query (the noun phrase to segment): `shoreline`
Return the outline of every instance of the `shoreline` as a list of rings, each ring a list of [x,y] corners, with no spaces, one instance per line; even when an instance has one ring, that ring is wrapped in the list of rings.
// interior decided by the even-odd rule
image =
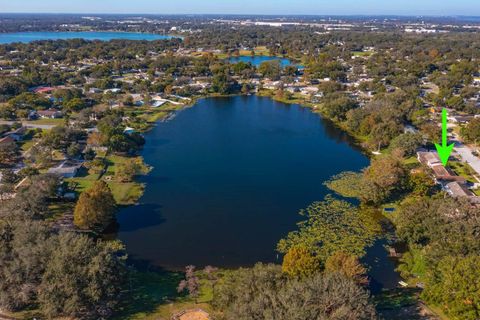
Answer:
[[[309,111],[318,116],[324,121],[327,121],[341,131],[342,133],[347,135],[350,141],[348,143],[356,148],[370,160],[374,157],[371,152],[370,152],[361,145],[361,140],[353,135],[335,121],[325,116],[320,110],[316,110],[314,105],[309,105],[309,103],[304,103],[297,101],[287,101],[279,99],[276,99],[274,95],[262,95],[257,92],[250,94],[242,94],[244,93],[224,95],[212,94],[201,96],[192,97],[190,102],[174,110],[169,110],[165,116],[160,118],[153,122],[149,123],[147,128],[141,133],[144,134],[150,132],[153,128],[160,123],[163,123],[174,120],[177,114],[188,108],[196,107],[195,106],[200,100],[214,98],[248,97],[253,95],[259,97],[268,98],[276,102],[282,103],[286,105],[297,105],[302,108],[309,109]],[[145,185],[142,193],[138,197],[133,204],[126,204],[121,206],[124,207],[135,206],[139,204],[139,201],[143,196],[146,187]],[[132,183],[140,183],[138,180],[139,176],[136,176]],[[144,163],[148,166],[151,166],[147,163]],[[139,157],[143,157],[139,153]],[[144,177],[151,173],[147,173]]]

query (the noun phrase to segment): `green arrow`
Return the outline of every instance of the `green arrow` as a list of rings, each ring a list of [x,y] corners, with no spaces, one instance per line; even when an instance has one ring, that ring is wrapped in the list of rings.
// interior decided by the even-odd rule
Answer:
[[[447,145],[447,110],[443,107],[442,114],[442,145],[436,144],[435,145],[439,156],[443,165],[446,166],[448,162],[449,158],[454,146],[454,144]]]

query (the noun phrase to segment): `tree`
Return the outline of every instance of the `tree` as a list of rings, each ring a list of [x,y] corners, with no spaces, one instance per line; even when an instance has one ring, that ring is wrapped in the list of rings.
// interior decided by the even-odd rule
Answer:
[[[67,149],[67,155],[72,158],[74,158],[80,155],[81,153],[81,148],[79,144],[75,142],[71,144],[70,144]]]
[[[125,277],[125,254],[123,246],[116,242],[95,241],[86,236],[69,233],[64,233],[53,237],[53,247],[48,258],[38,291],[38,299],[42,311],[48,318],[61,317],[72,317],[84,319],[97,319],[110,317],[114,307],[120,300],[121,292]]]
[[[376,319],[375,309],[369,301],[368,293],[356,285],[353,281],[338,274],[326,275],[316,274],[315,276],[303,279],[292,279],[283,274],[278,266],[258,264],[251,269],[241,269],[228,274],[218,285],[214,297],[214,305],[224,313],[226,319],[248,320],[255,319],[285,319],[294,320],[317,319],[342,319],[347,320]]]
[[[278,80],[280,77],[282,68],[281,67],[280,61],[276,60],[271,60],[273,61],[266,61],[261,63],[258,69],[258,70],[264,77],[269,78],[273,80]]]
[[[124,162],[118,165],[116,169],[115,176],[116,179],[121,182],[131,182],[136,175],[142,174],[148,172],[148,169],[143,162],[143,158],[136,158],[134,159],[128,159]]]
[[[432,268],[427,274],[425,285],[425,289],[421,296],[430,302],[441,306],[444,311],[451,317],[456,319],[475,320],[480,318],[480,255],[472,255],[470,256],[448,256],[442,259],[435,268]]]
[[[362,193],[361,198],[364,202],[370,202],[375,204],[379,204],[393,196],[395,192],[399,192],[403,190],[407,181],[408,173],[399,159],[393,155],[389,155],[373,160],[370,166],[364,171],[364,183],[368,191],[369,192]]]
[[[199,293],[199,280],[197,276],[195,274],[195,266],[191,265],[185,268],[185,279],[180,282],[177,288],[178,293],[183,293],[184,291],[188,291],[189,295],[194,298],[196,303]]]
[[[414,195],[421,196],[423,197],[429,195],[436,185],[435,183],[429,175],[423,171],[416,171],[418,172],[411,173],[409,177],[408,184]]]
[[[299,230],[290,232],[287,237],[281,240],[278,245],[278,250],[283,253],[287,253],[291,248],[300,245],[304,246],[313,253],[324,263],[326,259],[338,251],[342,251],[355,256],[363,256],[365,252],[365,248],[371,245],[375,239],[377,230],[371,228],[373,218],[364,214],[355,207],[344,201],[335,199],[329,196],[322,202],[315,202],[306,209],[299,213],[307,219],[299,223]]]
[[[16,143],[14,142],[10,142],[12,143],[4,143],[0,144],[0,164],[8,164],[12,163],[16,160],[20,153],[19,154],[19,149]]]
[[[215,287],[219,279],[218,274],[217,276],[218,268],[209,265],[205,267],[203,271],[205,274],[207,278],[207,279],[210,283],[212,288],[212,292],[215,292]]]
[[[337,121],[345,121],[347,112],[357,107],[357,104],[351,99],[343,95],[336,93],[330,94],[325,97],[323,103],[323,111],[328,117]]]
[[[28,159],[32,164],[33,162],[36,166],[41,168],[46,167],[53,161],[52,152],[54,151],[48,146],[47,146],[39,144],[38,145],[34,145],[30,150],[28,154]]]
[[[0,223],[0,262],[0,301],[0,308],[12,311],[18,311],[36,302],[37,289],[47,261],[48,259],[50,250],[48,238],[48,229],[39,222],[16,222],[12,224]]]
[[[20,178],[19,177],[13,170],[4,169],[6,170],[0,170],[0,174],[2,177],[1,181],[3,185],[4,184],[7,184],[12,185],[18,182]]]
[[[357,257],[350,255],[340,251],[335,253],[326,260],[325,267],[325,273],[339,273],[353,280],[360,285],[367,285],[369,281],[366,274],[367,272],[366,268],[360,263]]]
[[[85,102],[82,99],[78,98],[73,98],[73,99],[66,102],[64,107],[70,112],[78,112],[87,107]]]
[[[461,129],[461,135],[464,140],[469,143],[475,143],[479,142],[480,136],[480,118],[473,118],[467,125]]]
[[[407,157],[413,156],[417,150],[419,146],[423,145],[423,139],[421,135],[417,133],[405,133],[398,136],[391,141],[390,146],[391,149],[400,149],[404,154]]]
[[[299,278],[310,276],[320,271],[321,269],[320,261],[303,245],[299,245],[293,247],[289,249],[283,260],[282,269],[283,272],[292,277],[301,277]]]
[[[56,195],[56,191],[59,183],[59,177],[52,175],[36,175],[29,178],[30,179],[28,187],[17,190],[16,197],[5,202],[0,207],[0,217],[7,217],[15,220],[19,219],[21,220],[28,219],[26,220],[44,218],[47,213],[48,215],[48,199]]]
[[[44,312],[45,318],[68,317],[75,317],[85,319],[96,319],[105,318],[110,315],[113,308],[120,299],[125,275],[125,257],[124,248],[116,242],[95,241],[86,236],[73,233],[64,233],[59,235],[50,231],[50,227],[39,221],[18,220],[0,223],[0,288],[0,308],[11,311],[19,311],[32,306]]]
[[[103,231],[112,221],[114,217],[115,207],[115,201],[112,192],[106,183],[100,180],[94,183],[92,187],[81,194],[74,211],[74,224],[81,229]]]

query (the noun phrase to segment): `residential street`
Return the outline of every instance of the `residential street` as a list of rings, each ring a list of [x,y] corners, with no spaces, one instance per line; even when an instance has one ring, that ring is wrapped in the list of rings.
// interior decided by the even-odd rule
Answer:
[[[36,128],[48,130],[51,129],[57,125],[40,124],[36,124],[33,122],[24,122],[26,121],[20,123],[24,126],[28,128]],[[0,120],[0,125],[5,124],[7,125],[11,125],[15,123],[15,121],[8,121]]]
[[[465,145],[456,139],[452,141],[455,143],[454,151],[458,153],[462,160],[468,163],[476,172],[479,177],[480,177],[480,158],[477,157],[472,154],[473,149]]]

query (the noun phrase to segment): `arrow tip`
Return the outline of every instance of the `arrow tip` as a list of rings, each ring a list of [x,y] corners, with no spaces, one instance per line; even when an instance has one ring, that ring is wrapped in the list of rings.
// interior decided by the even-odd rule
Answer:
[[[443,165],[446,166],[447,164],[452,151],[453,151],[454,144],[446,145],[447,146],[442,146],[438,144],[435,144],[439,157]]]

